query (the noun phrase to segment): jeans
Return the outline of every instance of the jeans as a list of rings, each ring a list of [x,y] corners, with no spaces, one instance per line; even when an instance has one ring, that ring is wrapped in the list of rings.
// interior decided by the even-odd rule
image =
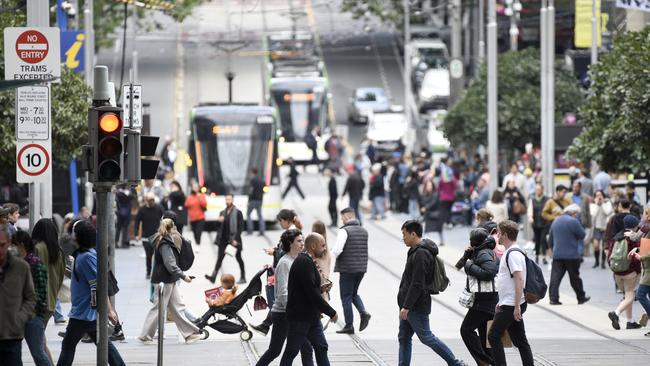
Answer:
[[[198,220],[196,221],[192,221],[191,220],[190,225],[196,245],[200,245],[201,241],[201,238],[205,224],[205,220]]]
[[[579,302],[586,297],[583,287],[582,281],[579,275],[580,259],[553,259],[552,265],[551,276],[549,287],[549,300],[555,302],[559,301],[559,287],[565,273],[568,272],[571,286],[575,292]]]
[[[22,349],[22,340],[18,339],[19,340],[0,340],[0,366],[23,366],[21,357]]]
[[[283,346],[287,337],[288,327],[288,322],[286,318],[286,313],[276,312],[271,312],[272,322],[273,328],[272,326],[271,338],[268,350],[261,356],[256,365],[257,366],[267,366],[281,354]],[[309,366],[313,365],[313,350],[309,342],[304,342],[300,351],[301,351],[302,365]]]
[[[97,328],[96,321],[86,321],[70,318],[67,328],[65,336],[62,342],[62,349],[56,366],[65,366],[73,364],[77,344],[86,333],[92,339],[93,343],[97,344]],[[126,366],[118,351],[110,340],[108,342],[108,363],[112,366]]]
[[[548,246],[547,242],[546,237],[548,233],[548,227],[533,227],[534,238],[535,244],[535,252],[536,256],[545,256]]]
[[[254,209],[257,213],[258,219],[258,223],[259,227],[258,227],[260,234],[264,234],[265,230],[265,224],[264,219],[262,215],[262,200],[249,200],[247,208],[247,230],[248,234],[252,234],[253,230],[253,221],[251,215]]]
[[[650,286],[642,284],[640,284],[637,289],[636,295],[636,299],[642,306],[647,314],[650,315]]]
[[[36,366],[51,366],[50,362],[45,350],[45,343],[44,332],[45,330],[44,321],[40,316],[36,316],[26,322],[25,327],[25,339],[33,359]]]
[[[492,364],[493,362],[490,350],[486,348],[487,330],[487,322],[493,319],[493,315],[485,312],[470,308],[467,313],[461,325],[460,331],[461,337],[466,347],[474,359],[478,364]],[[475,331],[475,330],[478,330],[478,336]]]
[[[61,321],[61,320],[65,321],[66,318],[65,317],[62,309],[60,300],[57,297],[56,301],[55,308],[53,316],[54,316],[55,321]]]
[[[129,235],[128,230],[130,222],[130,215],[125,216],[117,215],[115,235],[115,243],[118,248],[120,244],[125,248],[129,248]],[[120,242],[120,236],[122,239]]]
[[[372,203],[371,216],[372,218],[381,217],[382,219],[385,218],[385,197],[383,196],[377,196],[372,199]]]
[[[362,300],[358,293],[359,286],[365,274],[366,273],[361,272],[359,273],[340,273],[340,278],[339,282],[340,290],[340,295],[344,314],[345,326],[353,326],[353,316],[352,303],[356,307],[360,314],[365,313],[365,308]]]
[[[319,319],[309,321],[296,321],[288,320],[287,342],[284,353],[281,359],[280,366],[291,366],[298,353],[307,340],[311,344],[314,350],[317,366],[329,366],[330,364],[327,353],[328,351],[328,344],[324,334],[322,324]]]
[[[352,209],[354,209],[357,220],[361,223],[361,217],[359,209],[359,199],[355,199],[351,198],[349,200],[349,204]]]
[[[398,366],[409,366],[411,362],[412,344],[412,339],[414,332],[423,344],[431,348],[436,353],[446,361],[449,366],[462,365],[461,361],[456,359],[452,351],[438,338],[430,330],[429,318],[428,314],[419,313],[412,310],[408,312],[407,320],[400,320],[398,337],[399,343],[399,358]]]
[[[534,366],[532,351],[526,337],[525,328],[523,319],[520,321],[514,321],[514,306],[501,305],[497,310],[490,330],[488,336],[489,341],[492,348],[492,353],[495,366],[503,366],[507,365],[504,349],[501,340],[501,335],[507,330],[514,346],[518,348],[523,366]],[[525,312],[527,307],[526,303],[520,305],[522,316]]]
[[[414,198],[408,200],[408,212],[411,219],[417,219],[419,215],[418,206],[418,200]]]

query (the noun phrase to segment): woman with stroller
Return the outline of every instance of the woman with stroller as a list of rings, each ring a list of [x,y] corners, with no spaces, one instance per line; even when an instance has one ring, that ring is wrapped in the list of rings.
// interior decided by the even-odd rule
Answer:
[[[286,318],[286,306],[288,295],[288,284],[289,272],[295,259],[304,247],[304,243],[301,231],[294,229],[288,229],[282,234],[280,242],[281,248],[285,254],[280,259],[275,268],[275,299],[271,311],[272,325],[271,339],[268,350],[262,355],[256,365],[259,366],[264,366],[268,365],[281,354],[283,346],[287,337],[288,329],[288,322]],[[311,345],[307,342],[301,347],[302,365],[313,365],[313,351]]]
[[[479,366],[487,366],[493,364],[492,356],[486,347],[487,327],[487,322],[493,319],[498,299],[494,279],[498,271],[497,259],[493,251],[496,245],[494,238],[489,235],[488,231],[482,228],[478,228],[471,231],[470,236],[470,246],[466,249],[464,257],[465,261],[464,267],[467,277],[467,289],[473,293],[474,299],[473,304],[469,309],[462,323],[460,330],[462,339],[468,350]]]
[[[157,236],[153,244],[155,249],[154,256],[154,265],[151,277],[152,284],[161,284],[163,288],[163,299],[160,298],[158,288],[154,291],[154,300],[153,305],[146,317],[142,332],[138,339],[141,343],[149,344],[153,342],[153,337],[157,331],[158,319],[159,301],[163,302],[162,308],[171,311],[173,321],[187,344],[192,343],[202,338],[198,328],[186,318],[180,292],[176,281],[180,279],[188,283],[192,282],[192,278],[183,272],[178,265],[183,239],[176,229],[173,220],[169,218],[162,218]]]

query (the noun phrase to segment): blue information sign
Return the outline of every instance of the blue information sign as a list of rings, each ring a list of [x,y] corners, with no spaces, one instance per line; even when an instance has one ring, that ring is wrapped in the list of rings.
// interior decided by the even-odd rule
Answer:
[[[79,73],[84,71],[84,59],[85,37],[84,33],[81,31],[61,31],[61,63],[67,68],[75,72]]]

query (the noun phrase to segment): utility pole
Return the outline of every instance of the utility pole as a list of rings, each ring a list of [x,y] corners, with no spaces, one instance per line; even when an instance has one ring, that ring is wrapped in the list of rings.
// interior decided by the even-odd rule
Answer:
[[[497,99],[497,27],[496,0],[488,0],[487,49],[487,75],[488,81],[487,85],[488,93],[487,97],[488,121],[488,164],[490,179],[489,188],[492,193],[498,188],[498,132]]]
[[[547,197],[552,197],[553,193],[553,189],[550,184],[546,173],[549,169],[545,150],[548,145],[548,130],[546,127],[547,116],[546,118],[547,107],[547,57],[546,57],[548,44],[547,39],[548,35],[546,30],[548,25],[547,20],[548,5],[546,0],[542,0],[540,10],[540,84],[541,89],[540,96],[540,117],[541,139],[542,155],[541,153],[542,175],[542,183],[544,188],[544,192]]]
[[[599,32],[598,28],[597,15],[601,10],[597,8],[600,5],[599,0],[592,0],[592,16],[591,21],[592,31],[591,54],[591,65],[596,65],[598,58],[598,36]]]
[[[416,131],[418,127],[414,125],[411,106],[412,102],[411,94],[412,90],[411,83],[411,48],[410,43],[411,39],[410,30],[410,5],[409,0],[403,0],[404,24],[404,72],[403,76],[404,90],[404,109],[408,128],[412,129]]]
[[[462,48],[462,30],[461,15],[462,11],[461,0],[453,0],[450,6],[451,8],[451,51],[450,74],[451,83],[450,87],[450,97],[449,106],[453,105],[458,99],[463,89],[464,63],[463,65],[461,52]]]
[[[540,13],[541,17],[541,36],[540,41],[542,49],[541,60],[541,78],[542,82],[541,99],[541,123],[542,145],[542,180],[544,185],[545,193],[550,196],[554,193],[554,167],[555,157],[554,152],[555,148],[554,137],[555,130],[554,83],[555,38],[555,12],[553,0],[543,0]]]
[[[485,56],[485,0],[478,0],[478,52],[477,52],[479,60],[482,61]]]
[[[510,26],[509,30],[510,40],[510,50],[514,51],[518,50],[518,38],[519,34],[518,23],[519,14],[521,10],[521,3],[517,0],[506,0],[507,7],[506,9],[506,13],[510,18]]]
[[[94,8],[93,0],[85,0],[84,17],[85,48],[85,53],[84,57],[85,65],[85,76],[86,82],[89,87],[93,86],[94,53],[94,20],[93,22],[94,13],[93,6]]]
[[[29,207],[30,229],[34,226],[39,217],[52,218],[52,182],[50,177],[47,181],[29,183]],[[27,27],[49,27],[49,8],[47,2],[36,0],[27,0]]]

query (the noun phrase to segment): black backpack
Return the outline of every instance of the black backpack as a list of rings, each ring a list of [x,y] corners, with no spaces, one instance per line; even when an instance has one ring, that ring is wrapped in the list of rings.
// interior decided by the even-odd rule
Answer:
[[[534,261],[529,258],[524,251],[518,248],[514,248],[507,252],[505,260],[512,279],[513,276],[509,266],[508,257],[512,251],[517,251],[524,255],[526,263],[526,276],[524,290],[523,290],[526,302],[530,304],[534,304],[545,297],[548,287],[544,279],[543,273],[541,269]]]
[[[186,271],[190,269],[194,262],[195,256],[193,252],[192,245],[190,241],[182,238],[181,248],[178,261],[178,265],[181,270]]]

